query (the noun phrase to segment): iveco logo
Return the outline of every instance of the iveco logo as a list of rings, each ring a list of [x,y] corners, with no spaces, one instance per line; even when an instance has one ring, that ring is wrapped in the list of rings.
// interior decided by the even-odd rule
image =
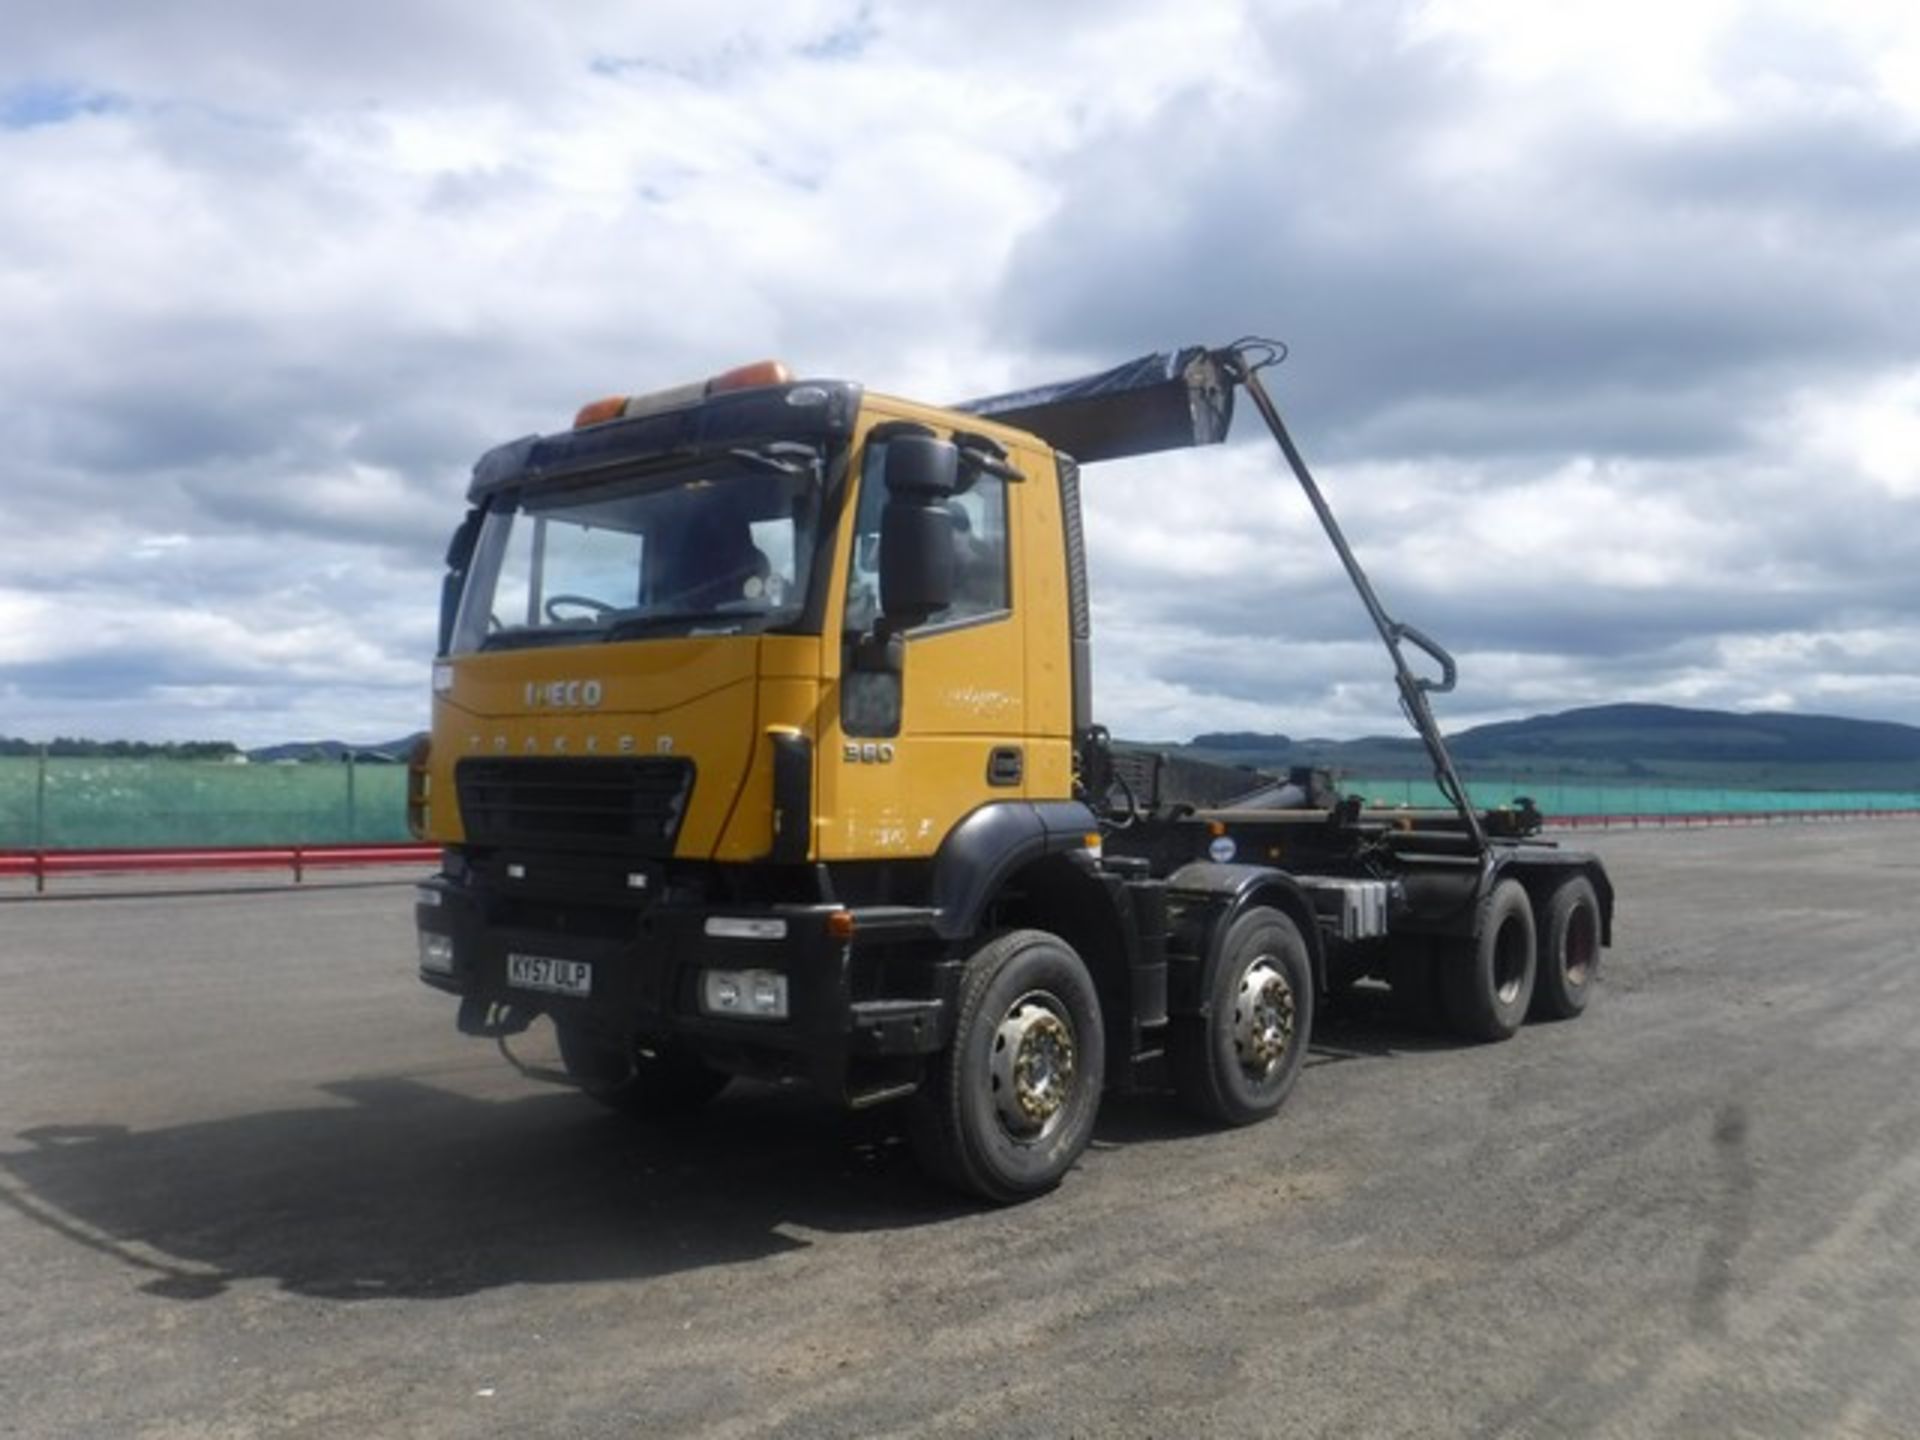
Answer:
[[[525,689],[525,703],[529,708],[543,706],[555,708],[594,708],[602,701],[602,685],[599,680],[559,680],[548,682],[527,682]]]
[[[847,742],[843,749],[843,758],[846,763],[875,764],[889,764],[895,759],[895,747],[889,742],[869,742],[861,743]]]

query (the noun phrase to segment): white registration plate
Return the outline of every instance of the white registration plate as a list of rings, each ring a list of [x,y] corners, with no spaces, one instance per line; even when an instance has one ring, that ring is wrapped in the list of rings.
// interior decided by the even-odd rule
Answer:
[[[512,953],[507,956],[507,981],[510,986],[577,997],[586,997],[591,993],[592,967],[584,962],[541,956]]]

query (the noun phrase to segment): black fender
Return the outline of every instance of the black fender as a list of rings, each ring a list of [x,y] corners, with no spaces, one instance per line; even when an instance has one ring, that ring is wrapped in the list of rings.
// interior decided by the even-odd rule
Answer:
[[[1562,882],[1576,876],[1584,876],[1592,883],[1599,904],[1602,945],[1611,946],[1615,896],[1613,886],[1601,860],[1590,852],[1541,847],[1526,847],[1504,851],[1496,850],[1479,898],[1482,905],[1497,880],[1511,874],[1528,888],[1537,915],[1543,913],[1547,895]]]
[[[1097,821],[1087,806],[1075,801],[1007,801],[984,804],[965,815],[944,838],[934,858],[931,888],[935,933],[945,941],[959,940],[977,934],[983,912],[1014,872],[1043,857],[1086,848],[1088,837],[1098,833]]]
[[[1262,905],[1281,911],[1295,922],[1308,949],[1316,986],[1326,988],[1326,957],[1311,899],[1289,874],[1269,867],[1196,860],[1178,869],[1167,881],[1172,924],[1169,942],[1169,1009],[1171,1013],[1204,1016],[1208,1008],[1208,987],[1205,980],[1215,962],[1218,948],[1234,921],[1247,910]]]

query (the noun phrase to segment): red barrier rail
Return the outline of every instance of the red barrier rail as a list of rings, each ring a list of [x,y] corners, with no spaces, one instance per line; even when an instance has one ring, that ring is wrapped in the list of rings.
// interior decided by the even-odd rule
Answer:
[[[1920,809],[1820,809],[1737,812],[1711,812],[1551,815],[1547,817],[1547,828],[1579,829],[1584,828],[1680,828],[1742,826],[1800,822],[1823,822],[1873,820],[1920,820]]]
[[[439,857],[439,846],[416,844],[325,844],[282,847],[221,847],[0,852],[0,877],[33,877],[36,892],[44,892],[48,878],[53,875],[265,869],[290,869],[296,883],[302,882],[308,869],[389,864],[429,864]]]

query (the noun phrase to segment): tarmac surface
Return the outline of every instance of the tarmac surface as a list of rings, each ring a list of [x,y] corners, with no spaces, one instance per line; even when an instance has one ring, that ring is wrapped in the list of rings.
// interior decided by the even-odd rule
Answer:
[[[1275,1121],[1232,1133],[1203,1133],[1152,1097],[1109,1103],[1095,1146],[1057,1194],[1009,1211],[978,1209],[923,1182],[887,1115],[845,1116],[797,1091],[738,1086],[681,1131],[637,1129],[573,1093],[525,1079],[452,1025],[452,1003],[414,980],[409,884],[363,873],[303,888],[200,893],[171,881],[125,898],[66,883],[49,898],[0,897],[0,1435],[20,1437],[1014,1435],[1920,1436],[1920,824],[1871,822],[1580,836],[1606,856],[1621,894],[1620,923],[1589,1015],[1492,1046],[1463,1046],[1406,1024],[1367,998],[1325,1017],[1295,1096]]]

